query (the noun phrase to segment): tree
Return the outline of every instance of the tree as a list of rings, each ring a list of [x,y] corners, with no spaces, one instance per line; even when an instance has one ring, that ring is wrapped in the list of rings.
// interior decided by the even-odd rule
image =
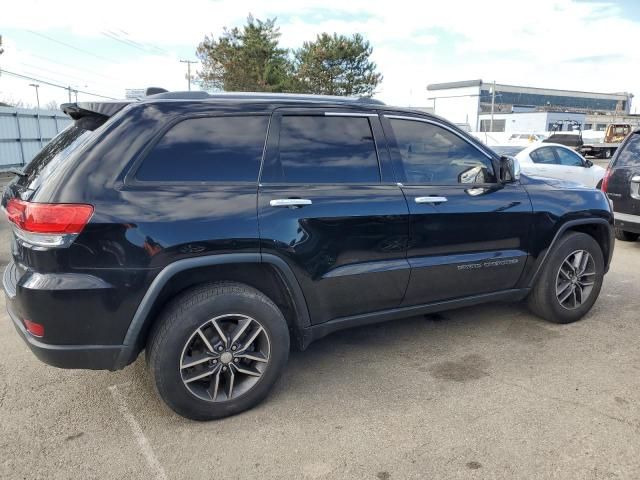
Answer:
[[[50,100],[45,106],[45,109],[52,110],[58,110],[59,108],[58,102],[54,100]]]
[[[296,90],[318,94],[372,96],[376,88],[382,80],[382,75],[376,71],[377,65],[369,59],[373,49],[360,33],[349,37],[342,35],[322,33],[312,42],[304,42],[303,46],[295,52]]]
[[[247,22],[242,28],[224,29],[222,36],[217,39],[208,36],[198,45],[196,53],[202,64],[202,70],[197,73],[203,87],[232,91],[254,91],[277,92],[287,90],[291,79],[292,69],[287,50],[278,47],[280,33],[275,24],[276,18],[262,21],[249,15]]]

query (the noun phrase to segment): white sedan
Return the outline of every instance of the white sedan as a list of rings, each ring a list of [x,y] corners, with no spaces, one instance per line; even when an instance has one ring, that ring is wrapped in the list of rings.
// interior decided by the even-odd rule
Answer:
[[[550,143],[537,143],[527,147],[510,145],[490,147],[500,155],[512,156],[518,159],[523,173],[531,175],[572,181],[590,187],[599,188],[605,173],[605,169],[592,163],[570,148],[560,144]]]

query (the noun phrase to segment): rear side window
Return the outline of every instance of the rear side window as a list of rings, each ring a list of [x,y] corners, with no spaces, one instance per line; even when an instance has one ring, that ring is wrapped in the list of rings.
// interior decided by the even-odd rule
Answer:
[[[635,133],[631,137],[624,147],[619,153],[616,162],[616,166],[623,167],[633,167],[640,168],[640,134]]]
[[[365,117],[283,116],[281,122],[279,144],[279,156],[284,182],[313,184],[324,183],[379,183],[380,177],[376,149],[369,119]]]
[[[552,147],[544,147],[534,151],[530,153],[530,157],[534,163],[539,164],[546,164],[550,165],[553,164],[557,164],[557,160]]]
[[[136,179],[142,181],[178,182],[182,181],[237,182],[253,182],[257,181],[266,135],[268,122],[268,116],[241,116],[231,117],[225,116],[187,119],[173,126],[165,134],[144,159],[136,173]]]

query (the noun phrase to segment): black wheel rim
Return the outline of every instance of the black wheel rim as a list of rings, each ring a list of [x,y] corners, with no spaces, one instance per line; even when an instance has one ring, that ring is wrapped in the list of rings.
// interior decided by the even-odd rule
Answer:
[[[256,386],[268,365],[270,357],[270,343],[266,330],[256,319],[240,314],[227,314],[210,319],[194,331],[187,341],[183,349],[179,367],[182,380],[184,385],[190,393],[203,400],[211,402],[223,402],[238,398]]]
[[[576,250],[567,256],[562,263],[558,271],[556,278],[556,296],[558,301],[563,308],[570,310],[578,308],[588,299],[592,292],[595,281],[596,272],[594,259],[588,251],[584,250]]]

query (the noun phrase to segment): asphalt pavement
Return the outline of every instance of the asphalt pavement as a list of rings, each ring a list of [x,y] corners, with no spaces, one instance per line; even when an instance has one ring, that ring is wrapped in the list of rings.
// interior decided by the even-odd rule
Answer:
[[[618,243],[600,298],[589,315],[578,323],[563,326],[545,323],[517,304],[491,304],[338,332],[313,344],[306,352],[292,352],[287,370],[269,398],[257,408],[231,418],[204,424],[177,417],[156,397],[142,358],[121,372],[71,371],[46,366],[37,360],[19,338],[5,313],[0,318],[0,478],[59,479],[213,479],[487,479],[640,479],[640,243]],[[0,229],[0,262],[7,263],[9,232],[4,221]]]

